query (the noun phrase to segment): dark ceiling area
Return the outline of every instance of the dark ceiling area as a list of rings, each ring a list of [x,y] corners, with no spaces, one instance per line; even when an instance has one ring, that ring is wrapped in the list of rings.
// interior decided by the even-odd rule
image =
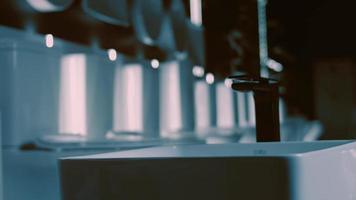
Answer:
[[[353,26],[353,21],[356,16],[354,9],[356,6],[356,2],[352,0],[341,0],[337,2],[330,0],[304,0],[294,1],[274,0],[268,2],[267,10],[269,23],[269,29],[268,38],[271,49],[275,46],[282,47],[287,51],[294,55],[304,55],[317,56],[330,55],[334,56],[353,55],[355,51],[356,39],[355,35],[356,30]],[[81,1],[76,0],[70,8],[61,12],[49,13],[27,12],[22,11],[16,4],[17,0],[2,0],[0,6],[0,24],[24,29],[31,22],[36,32],[43,33],[53,32],[55,36],[77,42],[83,44],[90,44],[95,36],[98,39],[100,44],[103,48],[116,47],[122,52],[126,54],[133,55],[137,48],[141,45],[135,38],[132,27],[127,27],[111,25],[94,19],[84,13],[80,7]],[[238,5],[223,4],[224,0],[217,3],[225,6],[226,11],[225,16],[235,10],[238,11],[239,7]],[[217,20],[216,23],[221,24],[229,23],[233,18],[227,19],[225,21]],[[217,5],[205,3],[204,7],[212,7]],[[187,10],[189,9],[188,0],[184,1]],[[246,1],[235,1],[240,3]],[[271,54],[275,53],[271,50]]]
[[[81,1],[77,0],[68,8],[63,11],[45,13],[37,12],[26,6],[23,2],[16,0],[2,0],[0,4],[0,24],[21,29],[32,29],[31,31],[42,34],[50,33],[57,37],[70,41],[84,45],[97,45],[101,48],[106,49],[113,48],[128,56],[135,56],[138,51],[143,52],[147,58],[159,58],[163,59],[165,56],[161,50],[152,46],[148,46],[141,43],[136,39],[132,26],[120,26],[107,23],[100,21],[85,13],[81,7]]]
[[[205,33],[205,37],[206,69],[222,77],[219,78],[224,78],[236,71],[246,72],[250,74],[259,75],[259,49],[258,26],[258,18],[257,1],[245,0],[224,0],[223,2],[214,0],[205,0],[203,5],[203,22]]]
[[[355,46],[356,42],[355,34],[356,30],[353,25],[356,14],[354,10],[356,6],[356,2],[352,0],[341,0],[336,2],[331,0],[315,0],[309,1],[307,0],[293,1],[273,0],[268,2],[269,34],[269,41],[272,46],[277,45],[282,46],[290,52],[297,55],[303,55],[311,57],[324,56],[351,56],[355,54],[356,50]]]

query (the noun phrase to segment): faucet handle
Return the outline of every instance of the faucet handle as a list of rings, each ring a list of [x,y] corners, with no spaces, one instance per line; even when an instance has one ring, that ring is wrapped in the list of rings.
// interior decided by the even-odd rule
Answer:
[[[232,86],[231,84],[232,89],[240,91],[265,91],[267,92],[273,90],[277,90],[278,92],[278,88],[279,84],[277,80],[273,79],[266,78],[260,77],[255,77],[243,75],[239,75],[237,76],[231,76],[227,77],[232,81]]]
[[[228,77],[232,82],[232,89],[244,92],[251,91],[253,92],[255,102],[256,122],[256,140],[259,142],[280,141],[280,135],[279,112],[279,97],[278,90],[279,84],[277,80],[260,77],[253,77],[242,75],[244,76],[232,76]]]

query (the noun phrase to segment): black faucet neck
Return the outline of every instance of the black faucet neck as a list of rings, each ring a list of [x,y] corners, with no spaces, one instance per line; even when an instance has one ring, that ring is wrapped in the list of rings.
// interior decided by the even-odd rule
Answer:
[[[233,82],[231,86],[233,90],[244,91],[252,91],[254,96],[255,103],[256,121],[256,138],[257,142],[261,142],[280,141],[280,135],[279,112],[279,104],[278,81],[271,79],[264,78],[260,77],[236,76],[232,76],[228,78],[230,78]]]

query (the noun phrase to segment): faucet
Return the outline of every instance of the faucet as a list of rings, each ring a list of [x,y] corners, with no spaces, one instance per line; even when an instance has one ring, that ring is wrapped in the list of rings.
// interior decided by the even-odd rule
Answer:
[[[260,77],[254,77],[244,75],[240,76],[232,76],[228,77],[232,82],[231,89],[245,92],[252,91],[254,98],[255,102],[256,122],[256,141],[261,142],[280,141],[280,135],[279,112],[279,99],[278,88],[279,84],[276,80]]]

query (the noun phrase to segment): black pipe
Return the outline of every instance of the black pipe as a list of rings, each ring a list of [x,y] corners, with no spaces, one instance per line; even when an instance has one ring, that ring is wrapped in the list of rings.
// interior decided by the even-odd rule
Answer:
[[[279,105],[278,82],[275,80],[258,77],[256,78],[245,76],[232,76],[228,77],[233,81],[232,86],[231,84],[232,89],[245,92],[248,91],[252,91],[254,96],[255,103],[256,121],[256,138],[257,142],[263,142],[280,141],[280,135],[279,112]]]

